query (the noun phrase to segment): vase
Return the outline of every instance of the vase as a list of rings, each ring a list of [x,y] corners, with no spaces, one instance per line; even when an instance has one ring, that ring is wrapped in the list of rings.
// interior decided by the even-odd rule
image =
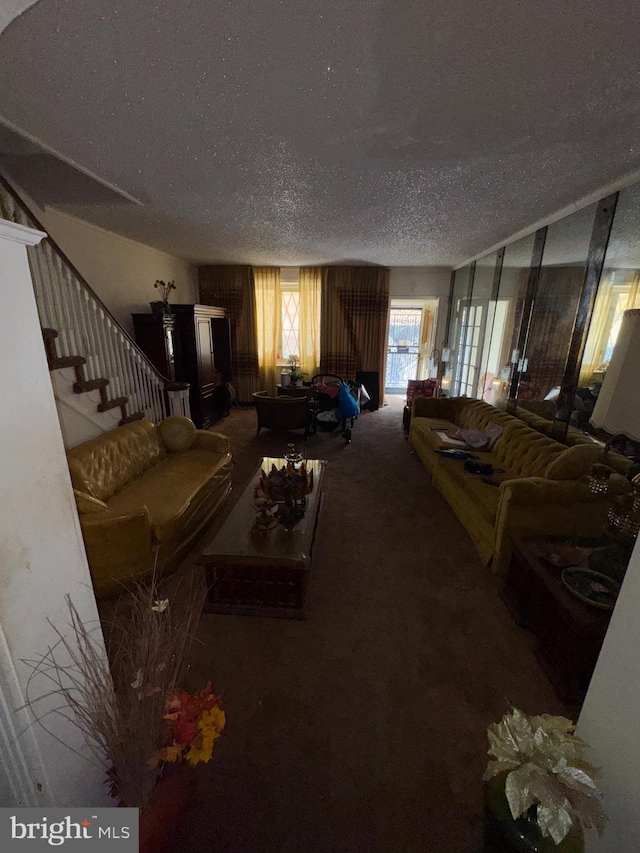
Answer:
[[[584,839],[581,824],[574,824],[567,835],[560,844],[556,845],[552,838],[543,836],[535,819],[535,805],[531,808],[527,814],[514,820],[512,816],[505,793],[505,785],[506,773],[502,773],[484,783],[484,853],[584,853]]]
[[[166,769],[158,781],[148,804],[141,810],[139,826],[139,853],[170,853],[186,816],[195,791],[196,781],[193,769],[184,765],[177,765]]]

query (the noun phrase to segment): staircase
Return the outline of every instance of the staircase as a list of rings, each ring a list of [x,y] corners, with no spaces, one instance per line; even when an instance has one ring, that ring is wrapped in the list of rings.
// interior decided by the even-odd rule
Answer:
[[[176,383],[162,376],[117,321],[56,243],[49,237],[36,246],[27,250],[46,354],[59,411],[62,405],[91,421],[94,434],[142,418],[157,423],[172,413],[190,417],[188,383]],[[0,175],[0,216],[18,224],[46,231],[7,181]],[[74,404],[74,395],[82,395],[89,404]]]

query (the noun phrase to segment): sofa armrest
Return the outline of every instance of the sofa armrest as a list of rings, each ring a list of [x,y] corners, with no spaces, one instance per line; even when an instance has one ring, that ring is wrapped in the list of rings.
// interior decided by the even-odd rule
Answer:
[[[586,479],[562,480],[551,480],[539,477],[530,477],[507,480],[500,485],[500,503],[507,501],[513,505],[537,506],[545,504],[563,504],[605,501],[615,494],[622,494],[629,490],[630,486],[624,477],[612,475],[609,482],[610,486],[609,492],[597,494],[590,490]]]
[[[197,430],[196,434],[196,438],[192,447],[195,449],[207,450],[214,453],[225,454],[229,453],[229,440],[224,434],[202,430]]]
[[[142,507],[138,510],[126,513],[113,510],[80,515],[81,527],[95,591],[98,596],[105,597],[122,591],[125,581],[152,573],[154,566],[155,544],[146,507]]]
[[[412,417],[436,418],[455,422],[455,411],[452,398],[425,397],[419,396],[414,398],[412,410]]]

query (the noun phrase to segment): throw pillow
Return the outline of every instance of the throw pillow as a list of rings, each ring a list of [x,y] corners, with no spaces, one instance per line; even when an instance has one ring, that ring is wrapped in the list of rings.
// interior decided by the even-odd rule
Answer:
[[[197,431],[194,423],[189,418],[175,415],[167,418],[161,422],[158,428],[165,445],[169,451],[176,452],[188,450],[193,444],[195,440]]]
[[[545,472],[545,478],[551,480],[568,480],[577,479],[587,474],[594,463],[600,459],[602,452],[596,445],[580,444],[568,448],[561,453],[550,463]]]
[[[102,512],[108,509],[107,504],[100,500],[91,496],[84,492],[74,489],[74,494],[78,511],[81,514],[88,514]]]

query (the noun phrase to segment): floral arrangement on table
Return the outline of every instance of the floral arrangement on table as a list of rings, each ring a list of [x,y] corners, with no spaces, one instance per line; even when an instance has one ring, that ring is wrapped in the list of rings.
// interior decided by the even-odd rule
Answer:
[[[146,810],[164,768],[182,762],[190,766],[210,760],[215,743],[224,728],[226,720],[219,696],[212,692],[210,683],[193,695],[181,690],[188,654],[202,610],[206,590],[195,582],[176,584],[171,599],[162,596],[155,577],[149,582],[136,584],[132,591],[119,597],[113,615],[101,624],[86,627],[68,595],[71,633],[69,637],[55,629],[59,640],[40,659],[26,662],[33,666],[26,694],[38,722],[46,728],[46,713],[59,713],[66,719],[72,719],[85,736],[94,763],[105,769],[110,792],[121,804]],[[39,702],[49,700],[52,695],[60,699],[55,710],[38,715]],[[103,627],[108,656],[104,654]]]
[[[296,385],[298,381],[308,374],[300,370],[301,364],[298,354],[291,354],[288,358],[287,362],[289,375],[290,375],[292,384]]]
[[[288,462],[286,466],[278,468],[273,464],[268,474],[262,469],[259,484],[259,488],[263,494],[274,501],[282,501],[286,503],[302,499],[313,491],[313,470],[307,471],[304,461],[298,468]]]
[[[586,828],[593,827],[602,835],[606,818],[602,810],[596,781],[599,771],[582,756],[586,745],[575,733],[575,725],[566,717],[549,715],[528,716],[514,707],[511,713],[505,715],[500,722],[488,727],[488,736],[490,747],[488,754],[495,759],[489,762],[483,778],[487,780],[506,772],[504,791],[513,820],[525,815],[534,820],[544,837],[550,836],[558,846],[576,824]]]

